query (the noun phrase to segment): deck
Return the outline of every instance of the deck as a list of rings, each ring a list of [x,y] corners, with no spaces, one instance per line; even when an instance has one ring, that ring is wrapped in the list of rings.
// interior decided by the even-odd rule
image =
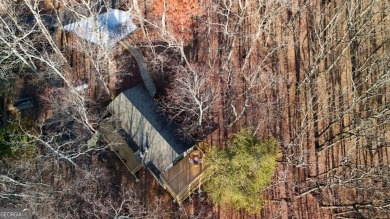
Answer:
[[[120,159],[127,168],[133,175],[142,167],[142,163],[141,162],[136,156],[130,147],[109,122],[105,122],[100,126],[99,131],[102,135],[102,136],[109,145],[112,150]]]
[[[199,165],[195,165],[189,162],[189,160],[194,154],[192,153],[199,153],[199,157],[205,161],[206,158],[203,152],[199,150],[193,150],[177,163],[170,169],[165,173],[161,177],[164,184],[167,189],[179,204],[187,198],[201,183],[203,174],[208,165],[204,162],[197,164]]]

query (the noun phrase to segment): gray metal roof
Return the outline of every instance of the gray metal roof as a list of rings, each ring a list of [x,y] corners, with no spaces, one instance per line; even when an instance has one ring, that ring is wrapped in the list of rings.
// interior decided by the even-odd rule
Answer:
[[[144,159],[145,163],[150,162],[162,173],[166,171],[164,170],[177,158],[194,145],[194,141],[178,136],[177,127],[175,124],[169,122],[163,115],[159,113],[155,102],[141,86],[138,86],[125,91],[117,96],[109,105],[109,110],[117,121],[117,125],[124,129],[132,138],[137,145],[143,150],[147,149]]]

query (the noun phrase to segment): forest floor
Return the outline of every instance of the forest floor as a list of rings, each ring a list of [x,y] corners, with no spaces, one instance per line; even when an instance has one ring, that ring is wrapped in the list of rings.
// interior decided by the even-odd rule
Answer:
[[[279,139],[282,153],[273,183],[269,188],[266,196],[271,202],[257,215],[251,215],[223,206],[213,208],[213,216],[220,218],[310,218],[360,217],[387,217],[389,213],[389,203],[390,191],[388,184],[390,157],[390,136],[389,117],[390,92],[389,67],[381,61],[387,62],[389,51],[389,15],[384,2],[366,1],[327,1],[308,3],[304,1],[294,1],[287,6],[281,5],[278,9],[268,8],[273,15],[263,11],[263,16],[270,16],[267,22],[272,23],[256,36],[262,16],[252,15],[242,21],[233,17],[227,22],[213,13],[208,14],[207,21],[221,22],[227,26],[210,27],[200,24],[197,40],[190,55],[192,63],[200,63],[209,67],[210,86],[216,87],[221,94],[216,113],[220,126],[207,140],[212,144],[223,145],[225,140],[241,127],[253,127],[260,136],[271,134]],[[260,66],[261,70],[252,93],[256,97],[245,103],[245,95],[251,81],[243,81],[242,77],[248,76],[247,72],[256,71]],[[232,101],[238,111],[246,104],[250,105],[239,120],[232,125],[227,125],[225,121],[231,121],[234,113],[228,111],[232,96],[239,97]],[[254,1],[243,1],[249,7],[246,15],[262,10],[262,4]],[[357,30],[365,37],[355,36],[348,25],[348,20],[356,25],[353,30]],[[233,4],[231,10],[235,13],[240,13],[238,4]],[[188,203],[187,209],[198,209],[197,205]],[[204,6],[211,6],[213,2],[203,1]],[[361,14],[365,14],[366,20],[361,20]],[[365,28],[368,24],[372,29]]]
[[[251,0],[232,2],[231,6],[218,1],[205,0],[201,2],[206,14],[201,18],[194,34],[194,40],[186,49],[190,62],[204,67],[210,86],[217,90],[219,98],[214,108],[215,122],[220,126],[204,140],[222,148],[228,138],[242,127],[253,128],[258,136],[272,135],[279,140],[281,153],[273,182],[264,193],[269,202],[262,211],[254,215],[225,206],[213,206],[203,193],[195,193],[179,208],[146,169],[137,173],[138,183],[113,157],[106,165],[107,169],[113,172],[113,184],[139,192],[143,204],[158,203],[165,214],[160,217],[207,218],[326,218],[348,217],[353,218],[387,218],[390,211],[390,189],[388,180],[390,175],[390,110],[390,85],[388,60],[389,50],[390,23],[387,1],[361,0],[324,1],[308,2],[303,0],[287,1],[255,1]],[[119,60],[133,72],[122,78],[119,92],[141,82],[134,61]],[[148,19],[148,1],[140,9]]]

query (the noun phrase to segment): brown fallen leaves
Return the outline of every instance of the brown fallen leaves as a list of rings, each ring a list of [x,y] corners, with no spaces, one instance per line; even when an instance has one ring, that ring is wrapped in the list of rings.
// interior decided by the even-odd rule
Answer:
[[[165,14],[167,26],[174,36],[179,38],[180,40],[187,41],[192,39],[192,33],[191,29],[194,23],[194,17],[203,15],[204,13],[198,1],[199,0],[155,0],[152,4],[152,13],[157,15],[161,15]]]

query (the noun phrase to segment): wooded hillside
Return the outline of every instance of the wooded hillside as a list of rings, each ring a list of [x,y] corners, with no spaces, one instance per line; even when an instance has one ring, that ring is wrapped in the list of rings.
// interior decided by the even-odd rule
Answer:
[[[111,153],[106,151],[108,144],[99,141],[96,148],[90,148],[89,142],[104,115],[106,103],[118,93],[140,82],[139,71],[129,53],[119,49],[114,55],[91,45],[85,46],[70,41],[61,29],[62,12],[67,11],[77,19],[97,13],[94,1],[39,1],[22,0],[17,4],[0,1],[0,76],[14,87],[32,86],[39,106],[33,111],[10,117],[13,124],[21,124],[18,119],[27,118],[35,122],[34,131],[21,129],[37,148],[36,154],[25,162],[14,157],[0,158],[0,205],[28,206],[43,217],[68,213],[70,218],[134,216],[138,217],[229,218],[385,218],[390,216],[390,3],[386,0],[326,0],[318,1],[296,0],[192,0],[194,13],[184,13],[185,31],[176,16],[169,15],[164,1],[142,0],[108,1],[103,4],[130,11],[139,30],[124,40],[140,50],[157,87],[157,100],[161,105],[161,111],[182,127],[183,133],[223,149],[233,134],[244,128],[251,130],[260,138],[271,135],[278,140],[280,155],[277,160],[277,169],[271,185],[264,191],[265,198],[269,200],[263,209],[254,215],[230,207],[213,205],[204,192],[196,193],[180,207],[172,203],[167,192],[160,188],[151,175],[144,171],[137,175],[142,182],[137,182]],[[76,92],[74,88],[80,84],[79,74],[90,76],[97,85],[89,88],[86,92]],[[19,99],[19,93],[5,86],[0,91],[0,99]],[[41,18],[43,14],[52,16],[55,26],[51,31],[49,21]],[[47,81],[53,77],[65,86],[57,88]],[[186,4],[185,0],[174,0],[175,5]],[[66,45],[73,45],[78,51],[74,52]],[[63,209],[59,200],[69,205]],[[79,8],[86,8],[81,14]],[[34,166],[27,170],[24,166]]]

